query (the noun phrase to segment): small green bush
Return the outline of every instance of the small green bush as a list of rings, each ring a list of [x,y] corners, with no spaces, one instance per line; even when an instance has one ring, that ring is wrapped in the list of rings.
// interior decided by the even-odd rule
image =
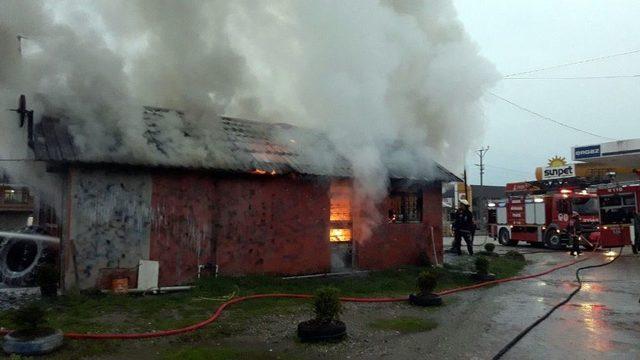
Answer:
[[[314,309],[316,320],[324,323],[328,323],[334,320],[337,320],[339,315],[342,311],[342,305],[339,298],[339,289],[332,287],[322,287],[315,292],[314,299]]]
[[[510,258],[514,260],[522,262],[526,262],[524,255],[515,250],[509,250],[505,255],[505,257]]]
[[[485,251],[492,253],[495,249],[495,244],[491,243],[486,243],[484,246]]]
[[[489,261],[487,258],[480,256],[475,259],[475,265],[476,271],[478,274],[485,275],[489,273]]]
[[[46,323],[46,313],[44,309],[38,305],[34,303],[23,306],[16,310],[11,313],[11,319],[15,326],[17,327],[16,330],[25,331],[33,331],[42,328]]]
[[[423,271],[418,274],[417,284],[420,294],[428,294],[432,293],[435,289],[437,285],[437,276],[433,272],[427,271]]]

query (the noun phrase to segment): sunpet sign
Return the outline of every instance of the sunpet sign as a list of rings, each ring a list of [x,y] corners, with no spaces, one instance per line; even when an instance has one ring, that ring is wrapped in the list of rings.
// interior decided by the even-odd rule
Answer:
[[[570,164],[568,165],[559,166],[553,167],[548,167],[543,169],[542,180],[548,180],[575,177],[575,164]]]

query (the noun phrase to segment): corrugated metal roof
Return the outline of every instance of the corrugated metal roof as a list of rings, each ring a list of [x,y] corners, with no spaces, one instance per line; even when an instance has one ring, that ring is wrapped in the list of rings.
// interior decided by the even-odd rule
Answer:
[[[260,170],[268,172],[285,173],[293,172],[312,175],[344,177],[350,177],[352,173],[349,162],[337,152],[330,140],[320,132],[287,124],[266,123],[228,117],[209,119],[205,129],[187,120],[182,112],[146,106],[144,113],[146,129],[144,136],[148,146],[148,154],[102,154],[91,156],[89,151],[80,151],[67,125],[58,119],[44,116],[41,122],[36,125],[34,149],[36,159],[59,163],[108,163],[141,166],[192,168],[245,172]],[[436,163],[423,164],[424,171],[407,171],[405,166],[394,166],[393,162],[382,160],[388,167],[390,177],[423,180],[459,181],[460,179]],[[179,117],[184,124],[180,132],[166,130],[163,120],[170,115]],[[192,148],[185,150],[185,142]]]

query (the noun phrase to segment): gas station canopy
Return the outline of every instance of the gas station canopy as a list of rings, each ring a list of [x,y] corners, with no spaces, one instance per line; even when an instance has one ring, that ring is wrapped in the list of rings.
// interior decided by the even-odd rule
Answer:
[[[630,139],[583,146],[577,146],[572,148],[572,157],[574,161],[578,161],[596,165],[609,166],[623,168],[640,169],[640,139]]]

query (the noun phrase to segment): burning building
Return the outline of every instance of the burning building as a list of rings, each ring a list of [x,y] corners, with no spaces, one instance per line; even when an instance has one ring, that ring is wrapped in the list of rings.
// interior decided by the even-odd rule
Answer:
[[[29,134],[35,159],[46,163],[48,171],[61,179],[61,260],[66,288],[74,286],[85,288],[100,286],[115,269],[127,269],[133,273],[140,260],[153,260],[159,262],[159,285],[164,286],[188,283],[204,272],[228,275],[255,274],[293,275],[348,271],[352,269],[384,269],[418,262],[422,253],[434,261],[442,261],[441,182],[460,180],[436,163],[418,164],[412,172],[395,168],[392,161],[385,161],[389,195],[369,207],[357,196],[359,184],[353,177],[350,165],[321,133],[305,128],[225,117],[209,118],[206,133],[181,112],[147,107],[144,112],[144,142],[153,153],[131,153],[127,156],[114,156],[116,152],[92,153],[79,147],[67,120],[44,116]],[[163,125],[168,119],[183,122],[183,131],[169,133]],[[207,148],[206,156],[186,150],[179,145],[187,140],[198,144],[189,148]]]

